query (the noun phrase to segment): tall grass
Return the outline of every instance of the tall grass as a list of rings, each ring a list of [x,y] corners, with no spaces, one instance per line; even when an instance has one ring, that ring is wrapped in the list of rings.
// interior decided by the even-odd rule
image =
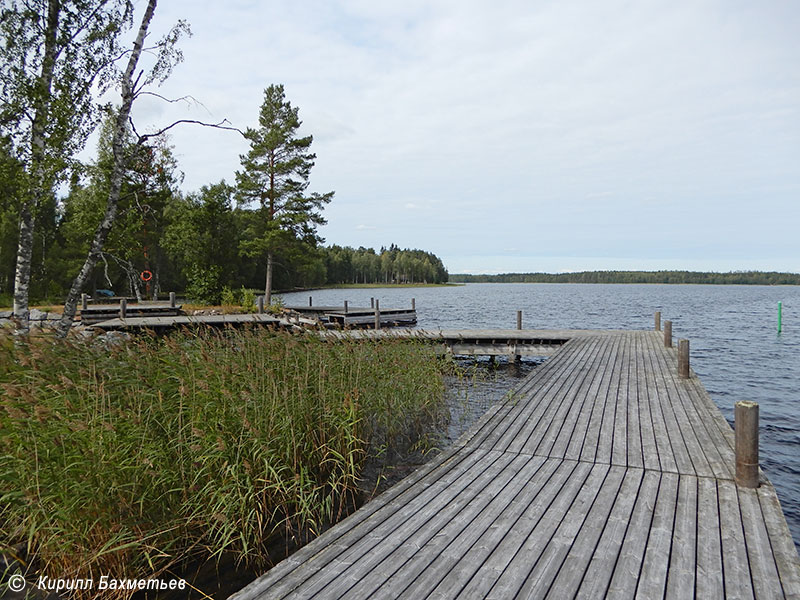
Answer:
[[[186,561],[234,555],[239,562],[259,569],[271,564],[270,548],[277,538],[290,541],[314,534],[353,508],[360,470],[371,449],[397,443],[441,412],[443,386],[433,351],[405,340],[330,342],[314,337],[244,330],[214,333],[182,333],[160,339],[142,338],[111,346],[102,343],[35,339],[25,344],[0,337],[0,552],[20,558],[30,570],[53,577],[153,577]]]

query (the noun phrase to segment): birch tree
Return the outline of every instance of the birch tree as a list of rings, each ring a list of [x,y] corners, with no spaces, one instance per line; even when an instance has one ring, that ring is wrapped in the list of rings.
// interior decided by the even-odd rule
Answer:
[[[321,240],[316,232],[316,227],[326,223],[320,211],[333,198],[333,192],[306,194],[310,173],[317,155],[310,152],[313,136],[298,137],[298,130],[300,126],[299,111],[286,100],[283,85],[272,85],[266,88],[259,116],[259,128],[249,128],[244,134],[251,144],[250,152],[241,156],[242,171],[236,173],[239,197],[246,203],[256,202],[261,216],[258,228],[242,246],[243,253],[248,256],[262,256],[266,257],[265,302],[270,303],[271,298],[273,271],[276,252],[291,245],[316,246]]]
[[[110,68],[118,54],[118,36],[129,23],[132,9],[130,0],[11,0],[4,3],[0,17],[0,129],[11,141],[16,155],[25,167],[24,191],[19,213],[19,231],[14,290],[14,312],[23,331],[27,331],[29,311],[28,302],[36,211],[41,201],[51,195],[54,187],[67,170],[71,158],[82,146],[97,122],[97,112],[92,90],[97,84],[101,89],[108,83]]]
[[[181,34],[188,31],[188,26],[182,22],[177,25],[152,49],[158,53],[155,65],[147,75],[137,69],[144,47],[145,39],[157,5],[157,0],[149,0],[141,21],[137,35],[125,69],[120,78],[121,105],[115,117],[111,146],[112,162],[107,203],[103,218],[96,230],[87,257],[73,282],[65,302],[62,316],[57,326],[57,334],[65,337],[70,328],[76,311],[78,298],[88,282],[94,268],[100,259],[103,249],[116,217],[127,162],[130,152],[126,152],[126,140],[131,110],[134,100],[142,94],[147,86],[155,82],[163,82],[170,74],[173,64],[181,60],[183,56],[176,49],[175,45]],[[153,136],[138,136],[139,143]]]

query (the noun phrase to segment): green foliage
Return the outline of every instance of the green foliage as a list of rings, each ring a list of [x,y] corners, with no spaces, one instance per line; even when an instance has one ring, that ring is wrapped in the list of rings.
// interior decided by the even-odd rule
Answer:
[[[443,283],[448,282],[448,274],[441,260],[432,253],[419,250],[400,249],[394,245],[387,248],[382,248],[379,255],[374,249],[361,247],[356,249],[334,245],[323,250],[327,271],[327,283]]]
[[[131,25],[132,3],[128,0],[70,0],[58,3],[9,1],[3,3],[0,33],[0,125],[11,138],[23,162],[28,165],[33,151],[31,144],[35,119],[45,121],[43,133],[46,140],[42,164],[48,172],[46,179],[52,184],[66,167],[71,156],[82,148],[87,137],[99,121],[98,107],[92,92],[95,85],[105,92],[115,75],[114,62],[121,52],[117,37]],[[49,71],[53,74],[51,82],[43,81],[41,75]],[[57,11],[50,11],[50,6],[57,6]]]
[[[214,265],[204,268],[198,265],[193,265],[188,276],[188,282],[186,288],[186,295],[191,299],[198,303],[202,304],[215,305],[220,303],[222,291],[221,281],[221,270],[218,266]]]
[[[314,336],[303,337],[241,330],[212,333],[187,333],[108,346],[97,342],[0,339],[0,385],[4,399],[0,416],[0,489],[6,490],[0,509],[0,552],[21,544],[28,559],[44,576],[74,578],[109,572],[120,578],[154,577],[190,558],[203,560],[231,553],[239,562],[261,569],[275,559],[268,553],[271,541],[319,533],[330,522],[352,510],[362,463],[378,447],[414,444],[414,435],[441,412],[443,383],[431,348],[400,340],[325,342]]]
[[[232,290],[228,286],[224,286],[222,290],[220,297],[220,301],[221,305],[226,306],[233,306],[238,304],[236,296]]]
[[[560,274],[538,273],[513,273],[489,275],[455,274],[450,276],[450,282],[467,283],[483,283],[487,282],[502,283],[616,283],[705,284],[781,285],[800,285],[800,274],[771,272],[741,271],[724,273],[708,272],[674,271],[592,271]]]
[[[239,302],[240,306],[248,312],[255,312],[257,308],[256,303],[256,294],[252,289],[246,288],[242,286],[239,296]]]

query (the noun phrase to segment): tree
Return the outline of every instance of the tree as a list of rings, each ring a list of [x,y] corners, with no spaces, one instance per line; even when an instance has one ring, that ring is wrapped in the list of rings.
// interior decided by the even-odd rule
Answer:
[[[34,240],[35,214],[41,202],[49,196],[69,165],[69,160],[82,145],[97,121],[96,105],[91,92],[96,83],[103,89],[108,80],[109,69],[118,53],[117,38],[130,20],[131,4],[130,0],[41,0],[37,2],[20,2],[12,0],[4,4],[0,18],[0,127],[9,138],[25,172],[22,199],[19,210],[19,235],[15,273],[14,312],[21,323],[21,330],[27,331],[29,310],[28,301]]]
[[[195,299],[215,304],[219,299],[223,286],[233,286],[237,269],[236,243],[238,234],[232,208],[234,188],[222,181],[216,184],[201,187],[201,191],[175,203],[171,208],[170,223],[165,232],[163,247],[185,275],[188,294]]]
[[[298,112],[285,98],[283,85],[272,85],[266,88],[259,116],[259,127],[245,131],[245,136],[250,142],[251,147],[248,153],[240,157],[242,168],[236,175],[239,198],[245,203],[257,202],[260,218],[255,231],[249,232],[249,239],[241,245],[244,256],[266,256],[265,300],[268,304],[271,300],[273,269],[276,252],[298,245],[314,248],[322,240],[316,233],[316,226],[326,223],[320,212],[333,196],[333,192],[306,194],[310,172],[316,157],[309,149],[313,140],[312,136],[298,137],[300,122]]]
[[[111,149],[113,159],[110,176],[108,198],[104,216],[97,228],[86,259],[71,287],[64,305],[62,317],[57,326],[57,333],[62,337],[66,335],[72,324],[79,295],[88,281],[92,271],[100,258],[104,244],[115,220],[120,196],[127,157],[124,151],[124,144],[131,108],[134,100],[148,84],[166,78],[170,71],[171,65],[169,57],[173,55],[174,44],[178,37],[181,26],[185,29],[185,25],[181,24],[166,36],[158,46],[159,56],[155,66],[148,76],[140,82],[141,75],[135,77],[139,59],[143,50],[145,38],[157,4],[157,0],[149,0],[138,31],[127,65],[120,82],[122,103],[116,117],[112,138]]]
[[[127,282],[129,292],[141,300],[146,295],[155,297],[159,291],[164,263],[161,240],[166,224],[165,210],[175,194],[179,178],[175,159],[165,137],[151,138],[144,144],[139,144],[129,128],[123,139],[123,153],[126,158],[117,216],[114,226],[105,243],[102,253],[104,280],[103,286],[115,289],[119,271],[123,274],[122,283]],[[90,176],[86,186],[76,184],[64,200],[64,218],[61,227],[66,249],[80,249],[80,262],[67,269],[73,275],[83,262],[97,224],[102,219],[107,202],[114,159],[111,147],[116,115],[112,110],[101,126],[97,160],[85,168]],[[141,271],[149,271],[152,275],[149,291],[140,279]]]

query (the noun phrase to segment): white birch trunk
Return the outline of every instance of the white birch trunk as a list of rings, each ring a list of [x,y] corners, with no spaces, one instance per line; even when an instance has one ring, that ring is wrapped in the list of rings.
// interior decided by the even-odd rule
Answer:
[[[21,208],[14,291],[13,311],[19,323],[18,330],[22,334],[29,332],[29,294],[35,223],[33,211],[45,195],[49,186],[46,175],[45,130],[49,115],[52,83],[55,65],[57,37],[60,14],[60,0],[50,0],[48,4],[47,28],[45,34],[45,46],[41,69],[37,84],[38,89],[31,129],[31,141],[29,173],[31,174],[31,187]]]
[[[104,217],[97,229],[87,257],[79,273],[74,280],[65,303],[62,317],[57,326],[58,336],[65,337],[71,327],[80,294],[88,282],[93,269],[100,258],[104,244],[115,220],[121,190],[124,171],[123,142],[132,104],[135,97],[134,76],[145,38],[157,4],[157,0],[149,0],[122,81],[122,104],[116,120],[112,143],[113,163],[108,201]]]

